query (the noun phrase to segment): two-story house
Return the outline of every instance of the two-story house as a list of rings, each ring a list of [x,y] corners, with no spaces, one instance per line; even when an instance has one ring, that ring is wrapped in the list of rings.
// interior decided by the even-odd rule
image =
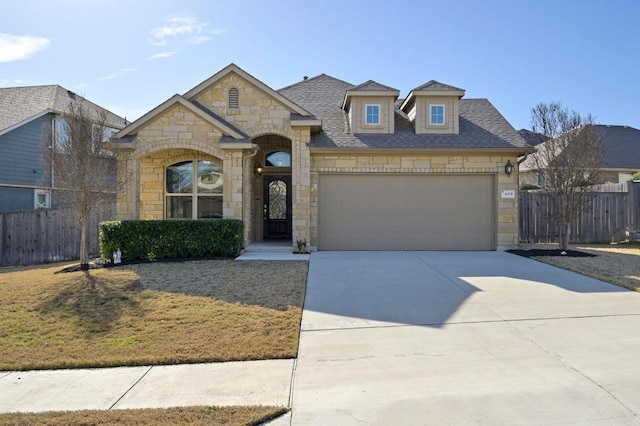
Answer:
[[[55,195],[56,185],[55,178],[42,161],[42,151],[48,132],[61,131],[60,122],[71,101],[82,97],[57,85],[39,86],[0,88],[0,211],[13,211],[39,208],[58,207],[58,201]],[[113,133],[123,128],[126,120],[89,102],[90,105],[98,110],[106,111],[109,126],[113,128]]]
[[[173,96],[115,135],[112,144],[120,153],[121,167],[129,167],[130,185],[118,198],[119,219],[236,218],[245,222],[245,244],[270,239],[305,240],[316,250],[493,250],[518,244],[517,157],[533,150],[487,99],[464,99],[465,90],[432,80],[410,91],[405,99],[399,99],[399,90],[370,80],[358,86],[321,73],[276,91],[235,65],[231,64],[184,94]]]

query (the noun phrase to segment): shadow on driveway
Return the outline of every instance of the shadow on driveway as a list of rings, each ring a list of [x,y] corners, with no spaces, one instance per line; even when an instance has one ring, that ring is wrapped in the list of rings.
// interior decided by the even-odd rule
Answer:
[[[446,323],[513,320],[539,318],[618,314],[626,312],[640,314],[640,297],[629,297],[629,291],[597,280],[503,252],[317,252],[311,256],[302,330],[353,328],[403,324],[443,327]]]

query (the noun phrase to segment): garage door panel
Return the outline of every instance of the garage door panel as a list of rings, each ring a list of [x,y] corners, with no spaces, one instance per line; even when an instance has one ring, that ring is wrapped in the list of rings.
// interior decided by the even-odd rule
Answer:
[[[495,205],[494,176],[488,175],[355,175],[321,175],[319,183],[318,219],[319,249],[326,250],[495,250]]]

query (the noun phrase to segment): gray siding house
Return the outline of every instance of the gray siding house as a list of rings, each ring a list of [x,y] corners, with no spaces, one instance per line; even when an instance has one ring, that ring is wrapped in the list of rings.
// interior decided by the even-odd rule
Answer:
[[[45,132],[55,131],[57,122],[68,107],[69,103],[80,96],[58,85],[0,88],[0,211],[13,211],[52,207],[57,207],[55,180],[47,172],[41,160],[41,151]],[[125,127],[125,119],[107,111],[109,125],[116,131]],[[98,105],[90,103],[95,108],[106,111]]]

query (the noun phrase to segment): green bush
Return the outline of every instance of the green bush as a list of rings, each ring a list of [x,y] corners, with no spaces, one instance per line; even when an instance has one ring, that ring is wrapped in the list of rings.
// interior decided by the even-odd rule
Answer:
[[[112,255],[117,249],[121,250],[122,261],[141,260],[151,260],[167,258],[212,257],[234,257],[240,254],[243,246],[243,224],[241,220],[227,219],[219,220],[134,220],[101,222],[99,226],[100,250],[101,257],[106,260],[112,260]]]
[[[524,183],[520,185],[520,190],[537,190],[541,189],[541,186],[531,183]]]

